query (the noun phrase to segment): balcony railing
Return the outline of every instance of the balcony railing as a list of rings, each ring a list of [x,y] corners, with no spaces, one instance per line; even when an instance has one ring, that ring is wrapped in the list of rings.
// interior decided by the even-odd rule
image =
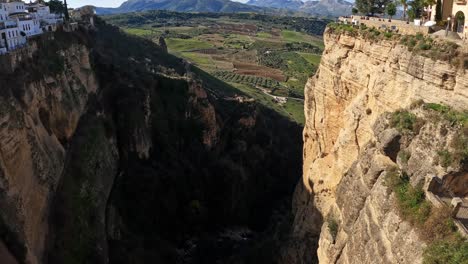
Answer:
[[[5,22],[0,22],[0,30],[11,28],[13,28],[17,27],[17,23],[14,21],[3,21]]]

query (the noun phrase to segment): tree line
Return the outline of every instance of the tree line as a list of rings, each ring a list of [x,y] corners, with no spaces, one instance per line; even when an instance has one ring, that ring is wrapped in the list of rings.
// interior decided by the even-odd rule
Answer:
[[[381,15],[386,14],[391,18],[396,14],[398,6],[402,6],[403,10],[403,20],[421,18],[425,17],[429,19],[430,15],[429,11],[431,6],[436,5],[436,12],[435,17],[436,21],[442,21],[442,5],[441,0],[356,0],[355,6],[352,10],[353,14],[362,14],[372,16],[379,14]]]

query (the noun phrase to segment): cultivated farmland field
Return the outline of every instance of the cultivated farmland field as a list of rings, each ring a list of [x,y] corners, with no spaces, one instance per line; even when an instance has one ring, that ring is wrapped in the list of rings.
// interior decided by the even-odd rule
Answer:
[[[259,15],[226,14],[222,15],[206,14],[204,15],[159,11],[144,13],[112,16],[105,18],[110,22],[122,27],[126,32],[158,42],[160,37],[164,38],[169,52],[184,59],[222,81],[232,86],[266,106],[274,109],[284,115],[299,123],[303,124],[304,120],[303,105],[304,87],[308,78],[314,74],[319,64],[323,46],[321,34],[326,21],[296,18],[294,23],[282,17]]]

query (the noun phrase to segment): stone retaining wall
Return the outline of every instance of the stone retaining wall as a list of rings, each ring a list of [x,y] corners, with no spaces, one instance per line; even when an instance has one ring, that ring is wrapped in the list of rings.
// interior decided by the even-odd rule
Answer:
[[[361,17],[355,16],[350,17],[340,17],[339,20],[342,21],[346,21],[347,23],[351,23],[353,19],[360,24],[364,24],[368,27],[372,27],[379,28],[384,25],[389,29],[393,26],[395,26],[400,34],[414,35],[418,33],[425,35],[429,34],[429,27],[423,26],[417,26],[411,21],[408,25],[405,21],[399,20],[393,20],[392,19],[390,23],[387,19],[380,18],[381,21],[377,18],[370,17],[369,20],[365,19],[361,19]]]

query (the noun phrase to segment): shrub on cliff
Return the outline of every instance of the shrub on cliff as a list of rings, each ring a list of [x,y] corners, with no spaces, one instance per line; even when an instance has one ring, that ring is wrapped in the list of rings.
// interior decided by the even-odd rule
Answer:
[[[441,120],[445,120],[451,124],[449,125],[461,128],[454,136],[451,142],[449,149],[443,149],[438,151],[439,161],[440,165],[446,168],[454,164],[460,164],[464,166],[468,164],[468,111],[457,111],[447,106],[439,104],[432,103],[424,104],[424,108],[436,112],[435,118]]]
[[[390,124],[390,125],[398,130],[402,133],[405,133],[412,132],[417,134],[424,123],[422,119],[419,118],[414,114],[406,110],[401,110],[394,112],[391,117]]]
[[[464,239],[460,237],[457,237],[450,240],[441,240],[431,244],[425,249],[423,257],[423,264],[468,264],[468,242]]]
[[[337,220],[332,216],[329,216],[327,219],[327,224],[331,235],[333,239],[333,241],[335,241],[338,233],[339,227]]]
[[[395,166],[387,171],[384,183],[389,189],[391,191],[395,193],[397,200],[397,205],[402,218],[413,223],[424,223],[428,217],[431,211],[431,206],[425,199],[425,195],[420,184],[416,186],[411,185],[408,175],[405,172],[401,173]]]
[[[446,207],[439,208],[433,208],[430,215],[424,223],[421,228],[420,234],[422,238],[426,241],[437,241],[453,235],[457,229],[453,221],[450,216],[451,212],[450,208]]]

